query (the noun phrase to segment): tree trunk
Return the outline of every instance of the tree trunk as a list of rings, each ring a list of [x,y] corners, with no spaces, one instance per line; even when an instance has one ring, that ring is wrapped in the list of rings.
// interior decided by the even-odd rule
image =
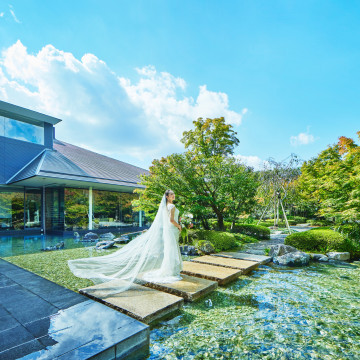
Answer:
[[[214,208],[214,211],[217,217],[218,226],[220,230],[225,231],[224,221],[223,220],[223,215],[221,211],[220,213],[220,211],[216,209],[216,211]]]
[[[200,218],[203,228],[206,230],[210,230],[210,227],[208,222],[206,218],[202,217]]]

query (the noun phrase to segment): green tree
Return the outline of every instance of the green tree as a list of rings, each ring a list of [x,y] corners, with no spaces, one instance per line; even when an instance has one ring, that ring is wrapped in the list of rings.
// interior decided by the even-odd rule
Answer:
[[[316,214],[332,220],[337,223],[344,222],[354,222],[360,220],[360,147],[352,139],[344,137],[340,137],[338,143],[328,147],[315,158],[304,163],[301,169],[301,175],[297,182],[298,191],[303,199],[316,209]],[[360,139],[360,131],[358,135]]]
[[[235,219],[237,211],[241,212],[249,208],[252,203],[251,199],[254,195],[252,190],[247,193],[245,192],[251,188],[250,183],[255,181],[252,171],[239,164],[229,155],[233,154],[234,148],[239,142],[231,125],[226,124],[224,118],[206,119],[199,118],[194,124],[195,130],[185,131],[182,140],[187,151],[181,154],[173,154],[159,160],[154,160],[150,169],[150,174],[142,176],[142,184],[147,187],[143,190],[137,190],[140,194],[139,200],[134,202],[135,208],[144,210],[149,217],[154,216],[160,198],[166,189],[171,188],[177,196],[179,209],[184,211],[191,212],[202,224],[205,229],[210,229],[207,220],[210,214],[215,214],[220,229],[224,229],[224,217],[229,216]],[[244,201],[244,194],[248,194],[248,201]],[[241,188],[245,183],[247,187],[245,191]]]

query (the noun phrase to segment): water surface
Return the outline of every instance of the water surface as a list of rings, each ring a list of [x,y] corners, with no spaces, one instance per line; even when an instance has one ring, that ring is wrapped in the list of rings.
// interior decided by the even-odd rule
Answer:
[[[225,288],[220,288],[199,302],[185,305],[183,311],[178,317],[158,325],[151,332],[151,352],[150,359],[203,359],[207,358],[232,359],[360,359],[360,300],[359,296],[360,262],[349,264],[327,264],[315,263],[303,268],[287,268],[276,266],[262,266],[250,276],[241,278]]]

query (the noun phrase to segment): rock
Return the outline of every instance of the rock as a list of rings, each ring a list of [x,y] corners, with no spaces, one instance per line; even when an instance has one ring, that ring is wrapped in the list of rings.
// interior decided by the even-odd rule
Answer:
[[[106,241],[101,241],[96,243],[96,249],[107,249],[113,247],[115,245],[115,241],[108,240]]]
[[[99,239],[98,235],[94,233],[90,232],[86,234],[84,235],[86,236],[84,236],[82,241],[95,241]]]
[[[180,251],[182,255],[185,255],[194,256],[198,255],[198,251],[196,250],[195,246],[191,246],[185,245],[184,246],[180,246]]]
[[[298,252],[299,251],[295,248],[291,246],[282,244],[279,244],[271,246],[270,251],[268,256],[273,257],[279,257],[288,253]]]
[[[326,262],[330,261],[329,260],[329,259],[326,255],[322,254],[310,254],[312,255],[311,257],[313,261]]]
[[[350,253],[348,252],[330,252],[326,254],[329,259],[331,260],[335,260],[346,261],[350,260]]]
[[[122,236],[118,238],[116,238],[113,240],[117,243],[126,243],[130,241],[130,238],[126,235]]]
[[[78,232],[74,232],[73,237],[77,239],[81,237],[80,236]]]
[[[100,235],[100,239],[104,239],[113,240],[115,237],[115,235],[110,232],[106,233]]]
[[[214,247],[211,243],[211,242],[203,240],[198,242],[198,250],[203,253],[206,254],[210,254],[215,252],[215,248]]]
[[[297,251],[295,252],[290,252],[280,256],[277,256],[273,258],[273,262],[276,264],[287,266],[301,266],[308,265],[310,259],[310,255],[303,252]]]

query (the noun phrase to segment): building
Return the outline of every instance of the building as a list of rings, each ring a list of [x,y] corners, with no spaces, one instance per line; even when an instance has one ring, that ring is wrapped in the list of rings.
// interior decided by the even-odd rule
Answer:
[[[120,232],[136,231],[145,227],[143,212],[132,211],[131,201],[138,196],[133,193],[134,189],[143,187],[139,183],[141,174],[147,174],[146,170],[55,139],[55,126],[62,120],[5,102],[0,101],[0,235],[45,234],[64,234],[76,231],[83,232],[90,230],[97,232],[112,231],[116,229]]]

